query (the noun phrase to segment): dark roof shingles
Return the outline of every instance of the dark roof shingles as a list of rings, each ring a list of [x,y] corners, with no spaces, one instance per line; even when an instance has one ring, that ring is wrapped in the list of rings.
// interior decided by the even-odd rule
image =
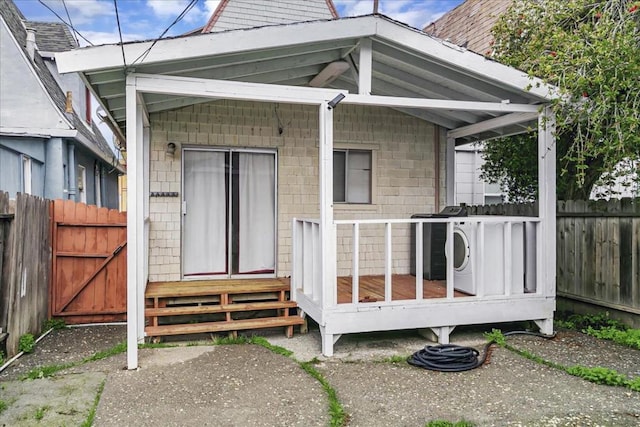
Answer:
[[[91,130],[86,126],[76,112],[70,113],[65,113],[66,103],[66,96],[47,67],[42,57],[38,54],[36,54],[33,61],[37,76],[42,82],[58,110],[68,118],[74,128],[87,139],[89,143],[93,144],[109,158],[114,158],[114,153],[105,139],[95,124],[91,123]],[[11,0],[0,0],[0,14],[22,50],[28,56],[26,49],[26,31],[24,22],[26,23],[25,17]],[[40,38],[36,35],[37,39],[36,44],[42,50],[39,43],[44,43],[49,46],[61,46],[65,41],[46,41],[45,34],[41,34]],[[50,36],[55,35],[53,31],[51,33],[47,32]],[[46,27],[53,29],[53,25]],[[70,34],[67,29],[67,35],[70,36]]]

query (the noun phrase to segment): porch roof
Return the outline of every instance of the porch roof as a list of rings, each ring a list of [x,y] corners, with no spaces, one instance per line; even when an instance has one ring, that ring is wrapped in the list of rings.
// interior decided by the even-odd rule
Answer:
[[[371,95],[440,100],[543,105],[556,95],[557,89],[520,71],[426,34],[382,15],[368,15],[359,17],[296,23],[194,35],[150,41],[141,41],[84,48],[56,54],[60,73],[79,72],[87,82],[109,116],[115,130],[124,141],[126,118],[126,76],[129,72],[295,86],[306,86],[331,63],[342,61],[349,65],[347,69],[320,86],[364,94],[359,86],[360,50],[371,48],[371,67],[362,68],[371,74],[370,89],[363,92]],[[403,112],[437,124],[448,130],[463,129],[458,133],[450,133],[459,143],[522,132],[537,126],[536,114],[494,111],[395,107]],[[210,101],[210,98],[145,92],[143,100],[149,113]]]

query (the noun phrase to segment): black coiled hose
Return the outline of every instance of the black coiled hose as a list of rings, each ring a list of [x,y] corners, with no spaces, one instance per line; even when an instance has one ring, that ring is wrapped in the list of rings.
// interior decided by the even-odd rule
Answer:
[[[484,364],[489,353],[489,349],[494,342],[493,340],[485,344],[482,358],[478,360],[479,351],[473,348],[449,344],[430,346],[426,346],[425,348],[414,353],[407,361],[411,365],[431,370],[445,372],[460,372],[474,369]],[[514,331],[503,334],[505,336],[520,334],[531,335],[546,338],[552,338],[556,335],[546,335],[538,333],[526,331]]]

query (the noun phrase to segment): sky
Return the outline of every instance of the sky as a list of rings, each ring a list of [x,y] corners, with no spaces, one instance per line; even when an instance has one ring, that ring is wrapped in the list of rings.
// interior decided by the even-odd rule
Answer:
[[[80,34],[79,41],[81,45],[92,44],[96,45],[120,42],[115,9],[117,4],[123,41],[155,39],[160,36],[184,10],[191,0],[13,0],[26,18],[33,21],[60,22],[59,18],[44,5],[53,10],[66,22],[71,24]],[[379,12],[399,21],[420,29],[463,2],[463,0],[379,0]],[[194,7],[177,23],[167,32],[167,36],[179,35],[204,25],[215,10],[221,0],[198,0]],[[373,0],[333,0],[340,17],[370,14],[373,10]]]

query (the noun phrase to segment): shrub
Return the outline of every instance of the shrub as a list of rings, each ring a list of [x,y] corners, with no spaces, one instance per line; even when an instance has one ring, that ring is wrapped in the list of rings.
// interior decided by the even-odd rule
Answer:
[[[19,351],[26,353],[31,353],[34,351],[35,347],[35,339],[33,335],[29,333],[22,335],[19,339],[19,345],[18,347]]]

